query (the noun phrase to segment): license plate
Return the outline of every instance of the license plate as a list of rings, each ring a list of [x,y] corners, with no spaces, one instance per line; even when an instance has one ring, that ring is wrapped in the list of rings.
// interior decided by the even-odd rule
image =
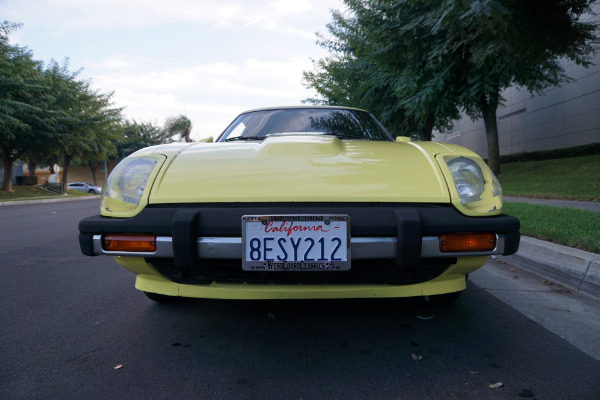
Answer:
[[[246,271],[350,271],[350,262],[349,217],[345,215],[280,215],[264,216],[248,215],[242,217],[242,268]]]

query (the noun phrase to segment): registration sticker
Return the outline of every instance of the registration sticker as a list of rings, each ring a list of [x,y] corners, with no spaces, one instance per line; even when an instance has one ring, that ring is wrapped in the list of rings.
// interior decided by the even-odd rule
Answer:
[[[242,217],[242,268],[246,271],[345,271],[350,270],[350,262],[349,217],[345,215],[275,215],[267,216],[247,215]]]

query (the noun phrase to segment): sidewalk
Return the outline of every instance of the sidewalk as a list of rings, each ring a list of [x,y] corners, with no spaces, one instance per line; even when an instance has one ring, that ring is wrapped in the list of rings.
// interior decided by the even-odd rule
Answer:
[[[498,257],[502,260],[568,286],[576,291],[600,298],[600,254],[588,252],[525,236],[522,236],[519,250],[515,255]],[[505,196],[504,201],[509,202],[515,202],[581,209],[597,212],[600,219],[600,202],[592,202],[523,198]]]
[[[525,198],[505,196],[503,198],[505,202],[519,202],[531,204],[547,205],[550,206],[571,208],[582,209],[591,211],[600,212],[600,202],[573,201],[563,200],[545,199]]]

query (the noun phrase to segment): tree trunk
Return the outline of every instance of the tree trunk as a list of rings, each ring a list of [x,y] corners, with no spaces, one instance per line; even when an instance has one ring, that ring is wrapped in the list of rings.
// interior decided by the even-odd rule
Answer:
[[[31,176],[35,176],[35,170],[37,169],[37,165],[35,162],[31,162],[31,161],[27,163],[28,167],[29,175]]]
[[[65,187],[65,194],[66,192],[66,186],[68,183],[68,175],[70,164],[71,161],[73,157],[71,155],[65,154],[63,156],[63,169],[62,182],[64,183]]]
[[[488,100],[484,95],[480,100],[480,108],[484,121],[488,151],[488,165],[494,174],[498,176],[500,174],[499,151],[498,133],[496,113],[498,105],[498,99],[492,99]]]
[[[433,113],[428,113],[426,119],[425,124],[420,126],[419,135],[421,141],[431,141],[432,139],[432,132],[435,121],[435,114]]]
[[[98,164],[95,162],[89,162],[88,165],[90,169],[94,186],[98,186],[97,184],[97,180],[96,173],[98,168]]]
[[[2,190],[6,192],[12,192],[12,163],[13,161],[8,153],[4,147],[1,148],[2,152],[3,174],[3,181]]]

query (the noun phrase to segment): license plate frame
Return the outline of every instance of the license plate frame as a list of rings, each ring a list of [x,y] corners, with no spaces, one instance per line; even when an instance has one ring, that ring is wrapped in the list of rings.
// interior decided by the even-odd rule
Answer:
[[[347,271],[351,269],[351,260],[350,219],[348,215],[334,214],[292,214],[288,215],[242,215],[242,269],[246,271],[265,272],[288,271],[316,272],[327,271]]]

